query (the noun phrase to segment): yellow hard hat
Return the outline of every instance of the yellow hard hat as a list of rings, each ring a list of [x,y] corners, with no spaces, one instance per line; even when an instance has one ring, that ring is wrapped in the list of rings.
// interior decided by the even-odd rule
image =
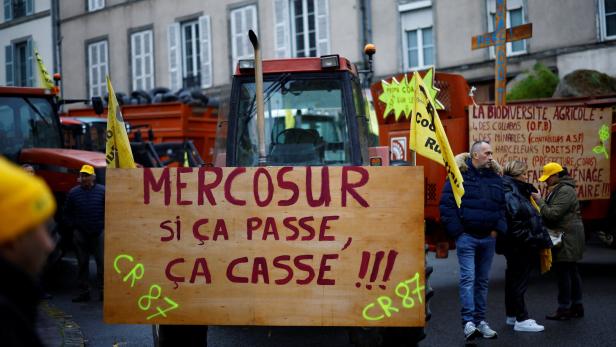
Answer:
[[[542,182],[546,181],[549,177],[553,175],[561,172],[565,169],[559,164],[554,162],[550,162],[543,167],[543,170],[542,175],[538,180]]]
[[[94,169],[91,165],[87,165],[87,163],[85,166],[84,164],[80,170],[80,173],[85,173],[91,175],[95,174]]]
[[[20,168],[0,156],[0,244],[10,240],[13,240],[22,234],[43,223],[54,214],[56,207],[56,203],[52,193],[46,183],[41,179],[35,176],[30,175]]]

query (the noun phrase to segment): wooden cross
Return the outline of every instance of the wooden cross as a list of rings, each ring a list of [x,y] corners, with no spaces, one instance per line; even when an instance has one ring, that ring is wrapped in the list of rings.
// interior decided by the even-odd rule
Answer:
[[[493,46],[495,47],[495,105],[500,106],[507,104],[505,98],[507,65],[506,42],[516,41],[532,37],[532,23],[525,24],[507,29],[506,26],[506,0],[495,0],[496,4],[496,11],[494,23],[495,31],[475,36],[472,39],[472,50]]]

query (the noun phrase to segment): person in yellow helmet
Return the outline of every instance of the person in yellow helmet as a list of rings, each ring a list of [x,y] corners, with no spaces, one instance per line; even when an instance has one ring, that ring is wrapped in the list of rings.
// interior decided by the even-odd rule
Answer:
[[[543,174],[538,180],[547,184],[548,195],[543,200],[538,193],[531,194],[539,207],[545,225],[549,229],[563,233],[561,245],[553,249],[553,267],[558,277],[558,307],[555,313],[547,315],[546,318],[552,320],[567,320],[571,318],[580,318],[584,316],[584,310],[582,300],[582,281],[577,266],[577,262],[582,259],[585,245],[585,236],[576,187],[576,182],[560,164],[551,161],[543,167]]]
[[[80,171],[80,184],[70,190],[67,196],[64,209],[65,221],[74,231],[73,237],[79,269],[79,294],[73,298],[73,302],[88,302],[91,298],[91,286],[89,271],[89,261],[91,255],[95,258],[99,293],[99,299],[102,300],[103,294],[103,251],[104,237],[103,232],[104,226],[105,192],[105,186],[94,181],[96,177],[94,168],[89,165],[83,165]]]
[[[0,156],[0,279],[0,346],[43,346],[35,330],[37,308],[40,296],[37,278],[54,246],[47,229],[47,223],[57,209],[53,195],[44,181],[27,173],[21,168],[10,163]]]

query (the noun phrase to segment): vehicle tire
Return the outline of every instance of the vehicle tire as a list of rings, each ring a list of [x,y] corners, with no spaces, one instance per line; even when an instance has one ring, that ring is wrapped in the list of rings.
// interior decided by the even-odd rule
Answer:
[[[131,98],[133,98],[137,99],[139,104],[150,104],[152,100],[152,98],[146,91],[142,90],[136,90],[131,93]]]
[[[190,325],[155,325],[153,328],[153,341],[155,346],[160,347],[173,347],[177,346],[190,347],[200,347],[207,346],[207,338],[208,326]]]
[[[152,99],[156,97],[158,95],[163,95],[171,92],[172,91],[168,88],[164,87],[155,87],[149,91],[149,94]]]
[[[610,203],[610,207],[607,219],[608,222],[606,223],[607,227],[605,228],[606,232],[608,246],[616,249],[616,194],[612,194]]]
[[[152,325],[153,344],[153,347],[160,347],[159,332],[159,325]]]

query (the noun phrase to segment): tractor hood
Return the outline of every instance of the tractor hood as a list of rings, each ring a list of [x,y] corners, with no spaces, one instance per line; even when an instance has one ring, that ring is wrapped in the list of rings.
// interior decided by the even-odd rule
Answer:
[[[85,164],[92,165],[95,169],[97,183],[104,183],[105,175],[106,162],[104,153],[77,150],[50,148],[28,148],[21,151],[19,158],[21,164],[27,163],[33,166],[37,175],[41,176],[48,184],[54,193],[65,193],[78,184],[78,177],[81,166]]]
[[[95,167],[106,167],[106,162],[104,153],[79,150],[50,148],[30,148],[21,150],[20,158],[20,162],[25,163],[44,165],[54,165],[58,167],[63,167],[67,169],[74,169],[78,172],[81,166],[85,164],[91,165]]]

